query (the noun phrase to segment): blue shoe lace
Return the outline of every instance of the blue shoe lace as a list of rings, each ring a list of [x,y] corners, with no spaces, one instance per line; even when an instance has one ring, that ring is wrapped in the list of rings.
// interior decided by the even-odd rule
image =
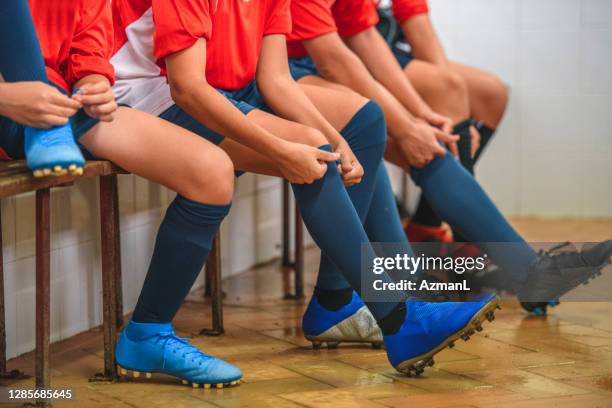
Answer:
[[[185,359],[191,358],[192,363],[196,361],[196,357],[200,359],[198,364],[200,367],[205,360],[213,359],[213,357],[204,353],[192,344],[190,339],[177,336],[173,331],[168,331],[155,334],[156,339],[155,340],[156,344],[162,344],[164,351],[162,368],[165,368],[166,362],[166,357],[169,350],[171,350],[175,354],[181,354],[181,357]]]

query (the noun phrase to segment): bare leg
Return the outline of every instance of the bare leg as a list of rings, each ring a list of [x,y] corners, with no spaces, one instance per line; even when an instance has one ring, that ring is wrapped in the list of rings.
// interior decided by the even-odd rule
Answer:
[[[135,109],[119,108],[113,122],[101,122],[79,140],[95,156],[110,160],[126,170],[150,180],[161,184],[194,201],[216,204],[226,204],[232,200],[234,174],[232,163],[224,152],[213,144],[194,134],[168,122]]]
[[[497,128],[505,112],[508,100],[508,89],[498,78],[487,72],[478,69],[453,62],[451,65],[451,69],[460,75],[466,83],[468,91],[471,112],[471,116],[482,121],[489,127],[493,129]]]
[[[450,69],[414,59],[405,69],[405,73],[417,91],[426,102],[431,106],[434,111],[449,117],[456,123],[466,119],[470,116],[470,102],[468,98],[468,91],[466,83],[462,76]]]

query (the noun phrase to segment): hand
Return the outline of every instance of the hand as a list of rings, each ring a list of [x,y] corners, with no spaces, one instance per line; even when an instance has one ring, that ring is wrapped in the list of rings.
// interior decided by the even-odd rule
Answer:
[[[347,188],[361,182],[364,172],[363,168],[356,157],[346,141],[347,140],[342,139],[335,148],[335,152],[340,154],[340,164],[337,166],[340,172],[344,183]]]
[[[41,82],[16,82],[14,83],[0,83],[0,114],[7,117],[20,124],[37,128],[49,128],[66,124],[71,117],[83,106],[79,102],[71,99],[52,86]]]
[[[327,169],[327,162],[332,162],[340,159],[340,154],[326,151],[303,144],[290,142],[285,142],[280,154],[275,157],[283,177],[291,183],[300,184],[310,184],[323,177]]]
[[[421,121],[417,121],[407,134],[397,141],[401,150],[402,150],[411,166],[416,167],[422,167],[429,163],[436,156],[443,156],[447,151],[440,145],[439,141],[445,144],[455,143],[459,140],[458,136],[448,134]]]
[[[481,136],[476,127],[472,126],[470,126],[471,146],[471,157],[474,158],[477,152],[480,147]]]
[[[117,110],[117,106],[111,86],[107,79],[104,79],[93,82],[82,83],[72,96],[73,99],[81,103],[86,113],[93,118],[96,118],[102,121],[109,122],[113,120],[113,113]]]
[[[425,121],[431,125],[440,129],[446,133],[451,133],[453,128],[453,120],[450,118],[443,115],[437,113],[431,110],[430,110],[419,116]]]

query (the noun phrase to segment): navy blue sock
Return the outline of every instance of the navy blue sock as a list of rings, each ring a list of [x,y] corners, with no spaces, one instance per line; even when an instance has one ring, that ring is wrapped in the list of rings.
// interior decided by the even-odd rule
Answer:
[[[472,119],[469,119],[456,124],[452,132],[460,137],[458,144],[459,157],[462,164],[472,175],[473,173],[473,169],[474,161],[471,157],[471,140],[470,127],[472,123]],[[434,227],[440,227],[443,221],[427,201],[427,200],[422,193],[417,208],[411,220],[413,223]],[[454,236],[455,240],[459,241],[463,241],[460,237]]]
[[[479,121],[474,124],[480,135],[481,139],[480,141],[480,145],[473,159],[473,162],[476,163],[491,140],[496,130],[487,126],[482,122]]]
[[[229,212],[230,205],[215,205],[198,203],[178,195],[169,207],[159,229],[153,254],[145,281],[133,315],[132,320],[139,323],[167,323],[172,320],[193,285],[207,258],[215,235],[222,221]]]
[[[361,261],[371,266],[373,259],[376,255],[369,241],[360,219],[342,182],[339,172],[335,163],[328,163],[327,173],[320,179],[309,185],[292,184],[295,197],[306,226],[312,237],[320,248],[339,269],[343,273],[344,277],[358,294],[362,295]],[[365,302],[376,319],[380,321],[392,312],[405,297],[401,294],[397,294],[388,293],[389,298],[387,302]],[[374,279],[380,279],[384,283],[393,283],[391,279],[387,274],[376,275],[367,272],[362,283],[370,287]],[[331,151],[331,146],[327,145],[320,148]]]
[[[364,175],[360,183],[347,189],[351,202],[363,224],[372,200],[376,179],[376,172],[383,158],[386,140],[386,128],[383,112],[376,103],[370,101],[360,109],[340,132],[348,143],[364,170]],[[316,285],[319,294],[329,293],[330,302],[336,302],[339,296],[333,295],[334,290],[340,291],[350,287],[342,273],[323,251]],[[318,296],[319,302],[324,306],[328,303],[325,296]]]
[[[412,168],[411,173],[414,182],[421,187],[426,198],[436,212],[456,230],[472,242],[482,245],[493,261],[505,270],[511,273],[515,279],[525,280],[530,267],[537,255],[534,251],[511,226],[506,220],[477,182],[448,152],[445,156],[438,157],[421,169]],[[488,243],[516,243],[502,247],[496,245],[488,245]]]
[[[45,65],[40,46],[27,1],[9,0],[0,2],[0,72],[6,82],[31,81],[39,81],[48,82]]]

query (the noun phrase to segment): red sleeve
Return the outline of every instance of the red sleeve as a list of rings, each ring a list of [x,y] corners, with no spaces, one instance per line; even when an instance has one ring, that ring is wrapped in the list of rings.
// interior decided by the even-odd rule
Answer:
[[[378,22],[378,15],[375,2],[374,0],[337,0],[332,7],[332,12],[335,19],[339,34],[344,37],[353,36],[377,24]]]
[[[282,34],[287,35],[291,33],[292,26],[290,10],[290,0],[267,0],[267,15],[265,27],[263,35]]]
[[[397,21],[401,23],[417,15],[429,13],[428,3],[427,0],[392,0],[392,7],[393,13]]]
[[[109,61],[113,48],[113,32],[110,2],[106,0],[82,0],[79,12],[79,21],[73,37],[65,74],[65,80],[70,86],[87,75],[99,74],[108,78],[110,82],[114,84],[114,70]]]
[[[212,24],[210,16],[209,0],[153,0],[152,2],[154,23],[155,27],[154,42],[154,55],[157,61],[163,61],[167,56],[191,47],[198,39],[203,37],[209,40],[212,32]]]
[[[289,39],[292,40],[306,40],[314,38],[333,32],[337,31],[336,25],[329,6],[329,0],[291,0],[290,6],[293,29]]]

